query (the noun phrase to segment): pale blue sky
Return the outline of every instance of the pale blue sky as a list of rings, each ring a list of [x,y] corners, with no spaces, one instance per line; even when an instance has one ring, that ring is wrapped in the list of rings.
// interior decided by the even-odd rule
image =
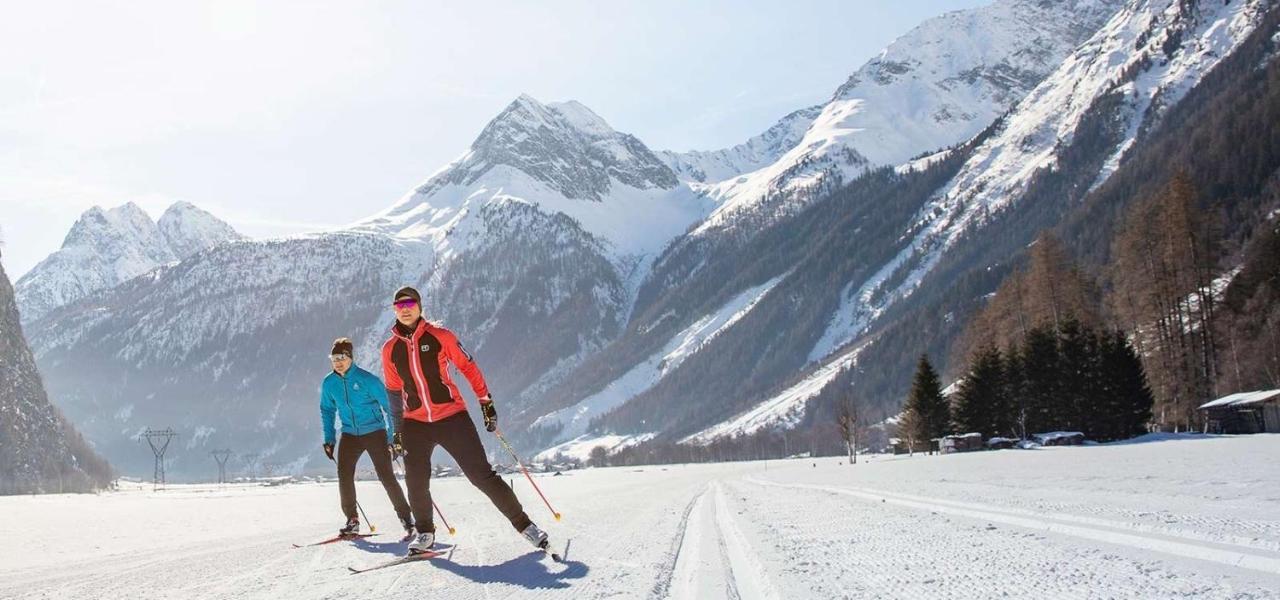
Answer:
[[[110,207],[134,200],[155,217],[170,203],[182,199],[206,208],[253,237],[280,235],[341,225],[382,209],[464,150],[487,121],[523,91],[545,102],[577,99],[622,131],[633,133],[654,149],[713,149],[741,142],[792,110],[824,101],[863,62],[923,19],[951,10],[987,4],[990,0],[707,2],[233,2],[0,2],[0,195],[4,266],[15,279],[58,247],[75,217],[94,204]]]

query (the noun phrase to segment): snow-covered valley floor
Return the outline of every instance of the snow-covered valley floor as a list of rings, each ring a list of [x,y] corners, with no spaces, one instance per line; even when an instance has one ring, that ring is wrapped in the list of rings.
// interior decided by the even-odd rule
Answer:
[[[1143,443],[922,457],[865,457],[856,467],[831,459],[584,470],[538,480],[564,518],[555,523],[525,480],[511,478],[530,515],[558,541],[573,539],[566,563],[557,564],[530,550],[480,494],[460,478],[438,479],[432,489],[458,535],[440,540],[457,544],[452,557],[351,576],[346,567],[371,565],[403,552],[389,504],[376,482],[360,482],[359,497],[374,523],[387,533],[361,541],[294,549],[290,543],[321,540],[340,523],[335,483],[279,486],[173,486],[161,492],[137,489],[106,494],[0,497],[0,598],[792,598],[1280,598],[1280,435],[1212,438],[1187,437]]]

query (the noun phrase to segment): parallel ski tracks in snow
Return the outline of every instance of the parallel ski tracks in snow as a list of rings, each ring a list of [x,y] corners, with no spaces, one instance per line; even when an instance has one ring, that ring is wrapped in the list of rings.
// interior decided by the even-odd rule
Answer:
[[[672,544],[668,553],[669,560],[660,572],[658,581],[650,595],[652,599],[662,599],[670,597],[670,590],[676,566],[680,561],[681,551],[684,545],[684,541],[687,535],[689,521],[692,512],[699,504],[706,492],[705,488],[701,492],[694,496],[685,507],[677,529],[677,534],[673,537]]]
[[[777,599],[782,597],[767,577],[763,564],[755,550],[757,545],[742,533],[720,482],[714,481],[696,497],[687,510],[680,535],[680,546],[665,585],[655,591],[659,597],[678,600],[716,597],[747,600],[762,599]]]
[[[748,477],[749,483],[781,488],[819,491],[889,504],[1052,533],[1091,541],[1124,546],[1241,568],[1273,575],[1280,574],[1280,553],[1257,545],[1222,541],[1209,541],[1195,535],[1179,532],[1155,532],[1136,529],[1132,524],[1066,514],[1053,514],[977,503],[954,501],[879,490],[807,484],[786,484]]]
[[[234,488],[218,494],[203,486],[178,486],[163,493],[125,491],[97,496],[0,497],[11,542],[0,555],[0,599],[176,598],[246,600],[366,597],[417,597],[605,600],[689,598],[1036,598],[1083,597],[1280,599],[1280,537],[1278,437],[1244,436],[1086,448],[982,453],[933,458],[873,457],[853,468],[838,458],[577,470],[543,480],[565,519],[546,523],[553,540],[575,540],[567,563],[553,563],[526,545],[485,498],[460,477],[432,482],[459,534],[453,561],[413,564],[352,578],[346,566],[376,563],[405,550],[390,536],[294,551],[289,541],[311,539],[335,513],[337,490],[332,484]],[[380,522],[392,515],[376,481],[361,491]],[[516,492],[542,523],[533,490],[517,482]],[[70,534],[62,534],[65,513],[84,517]],[[216,523],[218,528],[190,526],[197,510],[200,523]]]

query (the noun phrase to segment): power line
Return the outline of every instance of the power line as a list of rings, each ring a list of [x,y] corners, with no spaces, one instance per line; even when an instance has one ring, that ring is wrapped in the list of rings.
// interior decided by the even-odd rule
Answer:
[[[155,462],[153,482],[153,491],[165,485],[165,474],[164,455],[171,441],[178,434],[170,428],[155,430],[148,428],[143,434],[152,450],[155,457]]]
[[[249,477],[251,480],[256,479],[256,470],[257,462],[261,455],[257,453],[250,453],[248,454],[241,455],[241,459],[247,468]]]
[[[233,454],[230,449],[212,450],[211,454],[217,462],[219,471],[218,482],[220,485],[226,483],[226,465],[228,460]]]

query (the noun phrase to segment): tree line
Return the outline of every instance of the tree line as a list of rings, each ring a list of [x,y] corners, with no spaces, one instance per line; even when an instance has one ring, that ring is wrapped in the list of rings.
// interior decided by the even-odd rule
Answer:
[[[1216,199],[1186,171],[1178,171],[1162,188],[1137,200],[1129,208],[1111,247],[1111,261],[1102,274],[1107,280],[1106,304],[1113,321],[1126,327],[1150,377],[1155,399],[1154,424],[1166,430],[1197,430],[1202,424],[1198,407],[1205,402],[1235,392],[1280,387],[1280,283],[1280,247],[1276,207],[1280,204],[1280,184],[1273,179],[1269,192],[1272,198],[1269,216],[1255,216],[1244,243],[1232,244],[1224,234],[1225,214],[1220,203],[1230,199]]]
[[[1125,439],[1145,432],[1154,399],[1146,381],[1142,362],[1122,331],[1095,329],[1069,317],[1056,328],[1045,324],[1032,327],[1018,343],[1003,349],[988,343],[977,350],[969,367],[948,398],[942,394],[939,377],[926,356],[921,356],[899,431],[913,448],[929,448],[931,440],[950,434],[978,432],[985,438],[1001,437],[1025,439],[1036,433],[1055,431],[1080,431],[1091,439],[1103,441]]]
[[[926,357],[922,357],[906,405],[906,436],[916,443],[952,432],[980,432],[987,436],[1019,437],[1050,430],[1078,430],[1098,440],[1122,439],[1148,429],[1189,430],[1200,426],[1197,406],[1216,397],[1261,386],[1280,386],[1280,311],[1274,307],[1280,292],[1280,219],[1263,218],[1242,250],[1228,256],[1218,213],[1201,210],[1205,195],[1187,173],[1178,171],[1162,186],[1127,205],[1109,248],[1110,261],[1090,274],[1077,265],[1054,234],[1043,232],[1028,250],[1024,268],[1013,269],[970,322],[952,349],[949,374],[959,382],[949,402],[941,397]]]

